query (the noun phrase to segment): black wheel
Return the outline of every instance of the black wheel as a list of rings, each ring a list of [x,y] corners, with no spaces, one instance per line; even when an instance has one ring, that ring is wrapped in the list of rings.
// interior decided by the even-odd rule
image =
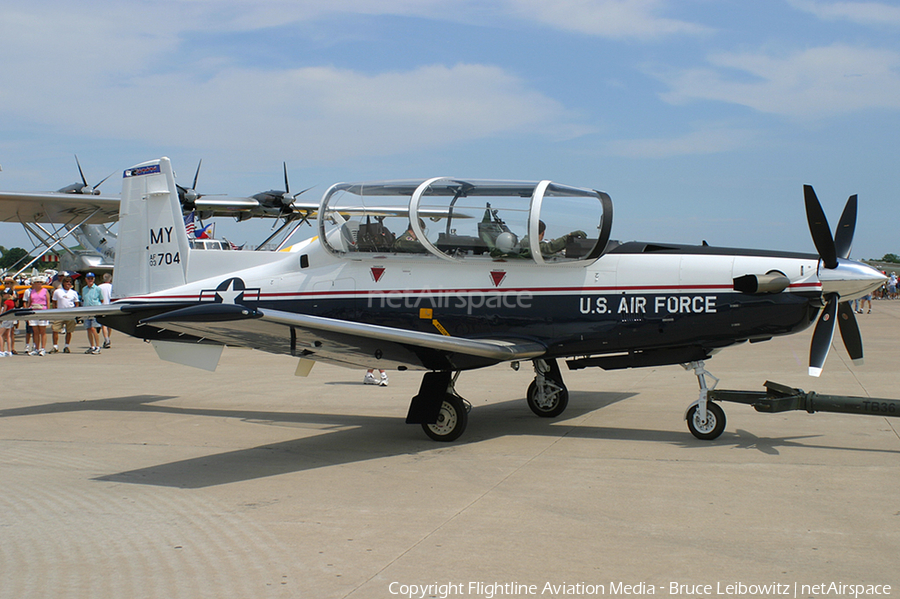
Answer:
[[[446,442],[455,440],[462,435],[467,425],[467,408],[462,398],[448,393],[443,400],[436,424],[422,424],[422,428],[430,438],[437,441]]]
[[[711,402],[707,402],[707,418],[706,422],[701,422],[699,414],[699,410],[697,405],[692,406],[688,412],[687,417],[687,422],[690,432],[697,438],[701,440],[713,440],[720,436],[724,431],[726,424],[726,419],[724,411],[718,404]]]
[[[527,402],[530,409],[538,416],[549,418],[556,417],[563,413],[567,406],[568,400],[568,395],[567,388],[554,382],[550,378],[545,378],[544,388],[544,396],[542,402],[538,397],[538,392],[537,381],[532,381],[527,390]]]

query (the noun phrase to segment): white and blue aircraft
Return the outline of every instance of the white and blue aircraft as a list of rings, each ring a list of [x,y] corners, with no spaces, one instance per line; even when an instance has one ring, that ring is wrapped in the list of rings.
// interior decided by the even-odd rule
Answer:
[[[43,312],[43,318],[69,318],[95,313],[105,325],[151,342],[161,358],[213,370],[226,344],[298,357],[297,374],[306,374],[317,360],[351,367],[425,371],[421,385],[408,410],[407,423],[418,424],[436,441],[452,441],[465,431],[470,405],[453,390],[459,372],[505,362],[532,361],[535,377],[527,391],[527,404],[540,417],[556,417],[566,409],[568,395],[558,362],[572,369],[599,367],[604,370],[685,363],[697,375],[701,392],[685,413],[689,429],[699,439],[714,439],[725,429],[725,411],[709,398],[704,361],[723,348],[745,341],[757,342],[803,330],[817,320],[810,353],[809,373],[817,376],[823,368],[837,319],[850,357],[860,361],[863,352],[858,326],[848,302],[880,286],[885,278],[876,270],[849,259],[857,207],[855,195],[849,200],[833,237],[812,187],[804,187],[808,220],[818,255],[611,240],[612,202],[606,193],[549,182],[495,181],[439,177],[425,180],[340,183],[328,188],[315,210],[319,235],[284,252],[200,252],[190,250],[170,161],[164,157],[124,170],[115,265],[117,292],[126,298],[107,306]],[[20,311],[3,318],[24,318],[28,313]]]

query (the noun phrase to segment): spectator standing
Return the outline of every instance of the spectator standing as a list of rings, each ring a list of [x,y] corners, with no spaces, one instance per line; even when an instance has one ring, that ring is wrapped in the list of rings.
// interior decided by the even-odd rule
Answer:
[[[98,285],[102,296],[102,304],[106,305],[111,303],[112,289],[112,276],[110,273],[106,273],[102,276],[104,282]],[[111,348],[111,342],[110,338],[111,332],[109,327],[104,324],[101,328],[101,332],[104,339],[102,347],[105,349]]]
[[[70,276],[65,276],[61,281],[61,288],[54,291],[52,299],[55,309],[69,309],[78,306],[80,302],[78,294],[73,288],[74,282]],[[65,320],[55,320],[52,324],[52,334],[53,348],[50,353],[57,353],[59,336],[60,332],[65,328],[65,341],[63,353],[70,353],[69,347],[76,324],[75,319],[69,319]]]
[[[94,273],[90,272],[85,275],[85,285],[82,289],[82,303],[85,307],[102,305],[102,292],[95,283],[95,277]],[[101,354],[99,328],[101,327],[95,318],[91,317],[84,320],[88,335],[89,347],[85,354]]]
[[[48,290],[44,287],[45,279],[41,276],[32,277],[30,292],[25,307],[33,310],[37,312],[48,309],[50,301],[50,295]],[[28,321],[32,328],[32,334],[34,342],[34,347],[30,353],[31,356],[45,356],[46,332],[46,327],[50,324],[48,320],[33,319]]]
[[[16,320],[8,320],[0,323],[0,357],[12,356],[14,349],[14,337]],[[15,301],[11,298],[14,292],[12,288],[4,288],[0,294],[0,314],[6,312],[15,308]]]

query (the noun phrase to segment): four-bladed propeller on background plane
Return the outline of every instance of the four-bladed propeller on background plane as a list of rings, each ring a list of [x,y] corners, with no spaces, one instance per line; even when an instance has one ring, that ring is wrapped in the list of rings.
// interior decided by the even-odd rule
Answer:
[[[811,343],[809,363],[809,375],[820,376],[833,339],[836,317],[839,321],[842,339],[852,360],[857,363],[861,363],[863,356],[862,340],[854,312],[849,301],[840,302],[840,293],[836,291],[827,291],[826,279],[840,280],[841,260],[847,260],[850,254],[857,217],[857,195],[850,196],[846,204],[834,236],[833,236],[820,203],[812,187],[804,184],[804,194],[809,228],[824,271],[819,272],[822,279],[825,304],[815,328]]]
[[[192,186],[189,188],[176,184],[178,191],[179,199],[184,210],[188,211],[196,208],[195,201],[206,194],[199,194],[196,190],[200,168],[202,163],[202,158],[198,163],[198,164],[193,181]]]
[[[291,194],[286,162],[283,163],[285,190],[271,190],[258,193],[250,197],[260,202],[258,203],[265,208],[279,211],[279,216],[289,216],[294,212],[293,203],[296,198],[313,188],[309,187],[297,193]]]
[[[81,184],[77,183],[74,183],[57,191],[65,193],[88,195],[100,195],[99,187],[114,173],[108,175],[95,185],[92,186],[88,184],[79,160],[76,154],[75,158],[79,173],[81,177]]]

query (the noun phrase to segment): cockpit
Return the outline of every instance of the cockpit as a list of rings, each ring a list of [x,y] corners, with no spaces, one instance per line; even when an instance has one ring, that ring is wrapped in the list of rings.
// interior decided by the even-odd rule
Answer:
[[[593,261],[606,250],[612,226],[612,202],[607,193],[542,181],[538,182],[433,178],[433,179],[335,184],[324,194],[318,213],[319,236],[326,250],[337,256],[362,259],[368,256],[387,259],[391,256],[407,257],[418,255],[458,262],[476,260],[520,260],[552,264],[568,264]]]

